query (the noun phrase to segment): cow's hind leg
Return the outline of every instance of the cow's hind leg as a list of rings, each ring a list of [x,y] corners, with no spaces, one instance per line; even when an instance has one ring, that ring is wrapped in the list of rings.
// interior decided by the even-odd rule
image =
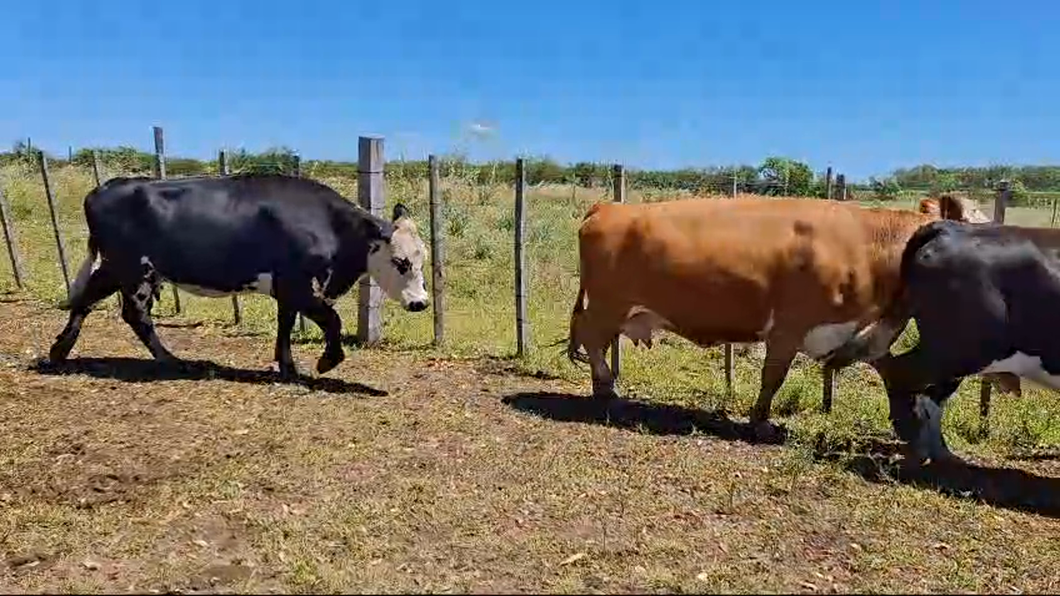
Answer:
[[[935,463],[946,463],[959,462],[959,458],[950,452],[943,435],[941,426],[946,400],[956,391],[964,377],[977,372],[974,366],[951,362],[939,361],[939,355],[919,345],[898,356],[886,356],[881,359],[870,363],[879,373],[884,382],[888,397],[892,426],[898,438],[906,444],[911,458],[918,464],[929,459]]]
[[[583,359],[574,353],[580,345],[585,351],[585,358],[590,366],[592,381],[592,394],[594,398],[607,400],[617,397],[615,389],[615,378],[604,358],[612,340],[618,337],[624,316],[630,307],[603,307],[598,303],[594,303],[590,300],[588,306],[583,309],[575,308],[571,318],[568,357],[573,361]]]
[[[76,343],[84,320],[95,304],[105,299],[118,290],[120,285],[111,268],[104,263],[95,271],[91,275],[80,293],[71,297],[69,318],[65,327],[57,336],[49,352],[49,360],[56,363],[65,360]]]
[[[770,337],[766,343],[766,353],[761,373],[761,381],[759,394],[749,414],[749,421],[757,437],[764,440],[773,436],[774,430],[768,422],[771,411],[772,400],[786,378],[798,349],[798,343],[786,335]]]
[[[170,352],[162,343],[156,332],[151,315],[151,310],[153,306],[155,288],[151,280],[145,279],[138,284],[133,291],[123,287],[122,294],[122,318],[131,327],[138,338],[148,349],[156,361],[168,363],[176,363],[180,360]]]

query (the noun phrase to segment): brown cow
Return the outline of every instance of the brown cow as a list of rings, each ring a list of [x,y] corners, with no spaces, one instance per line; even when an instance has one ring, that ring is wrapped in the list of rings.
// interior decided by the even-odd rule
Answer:
[[[705,348],[716,344],[766,341],[766,353],[759,395],[749,415],[757,430],[766,430],[772,401],[798,351],[821,361],[880,315],[895,291],[901,254],[907,240],[918,227],[940,217],[979,224],[990,220],[969,201],[946,195],[920,203],[919,211],[861,207],[854,204],[806,198],[774,199],[750,196],[716,200],[690,199],[640,204],[597,203],[589,209],[579,230],[580,286],[570,320],[568,358],[590,364],[594,397],[614,397],[614,378],[604,358],[611,341],[621,333],[650,347],[653,330],[668,330]],[[934,206],[939,214],[928,213]]]

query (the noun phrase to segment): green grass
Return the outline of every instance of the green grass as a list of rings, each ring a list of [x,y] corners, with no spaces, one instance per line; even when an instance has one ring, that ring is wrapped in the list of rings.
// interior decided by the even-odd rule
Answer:
[[[429,313],[406,313],[389,301],[384,305],[384,343],[380,349],[421,351],[426,355],[465,359],[512,357],[516,345],[513,288],[513,193],[510,188],[475,186],[455,175],[443,177],[446,257],[446,346],[432,349],[432,320]],[[567,362],[561,346],[547,346],[566,335],[569,313],[577,289],[576,228],[589,204],[610,198],[599,190],[546,186],[529,189],[526,230],[529,300],[530,353],[515,366],[526,372],[541,373],[587,385],[588,371]],[[635,348],[623,338],[625,356],[621,385],[623,392],[654,401],[708,409],[723,408],[743,417],[758,392],[761,351],[738,346],[735,368],[736,391],[733,403],[726,403],[721,349],[702,350],[675,336],[667,336],[652,349]],[[841,371],[834,411],[828,416],[818,412],[822,394],[819,366],[800,356],[774,402],[775,416],[786,417],[796,432],[854,437],[865,432],[889,433],[884,395],[875,375],[861,365]],[[1050,393],[1028,385],[1022,400],[994,398],[990,437],[981,437],[978,409],[978,381],[966,381],[948,409],[945,430],[953,448],[964,451],[987,449],[1000,453],[1017,448],[1038,447],[1060,443],[1060,402]],[[11,166],[0,172],[3,188],[9,200],[28,279],[27,295],[54,305],[65,294],[43,189],[37,172]],[[90,172],[70,167],[54,169],[51,177],[72,277],[85,253],[86,230],[80,203],[93,184]],[[387,213],[397,200],[409,205],[426,239],[429,226],[425,180],[394,178],[387,182]],[[207,299],[181,293],[182,318],[221,326],[232,323],[231,305],[228,299]],[[273,332],[275,307],[270,298],[251,296],[242,298],[245,331],[270,337]],[[1011,208],[1007,221],[1048,225],[1050,209]],[[356,289],[337,305],[349,333],[356,328]],[[356,197],[356,179],[322,178],[346,197]],[[0,259],[0,289],[14,290],[9,263]],[[162,318],[172,314],[171,292],[167,288],[155,314]],[[659,200],[664,194],[631,192],[628,201]],[[307,322],[307,342],[320,341],[319,329]],[[887,206],[905,209],[915,205],[913,198],[904,198]],[[116,308],[116,298],[107,307]]]

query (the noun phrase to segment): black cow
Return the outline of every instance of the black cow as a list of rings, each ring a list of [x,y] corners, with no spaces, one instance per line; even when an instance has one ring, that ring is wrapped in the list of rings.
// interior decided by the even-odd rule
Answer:
[[[1060,246],[1060,234],[1055,230],[992,224],[969,225],[941,219],[921,227],[910,237],[902,256],[898,294],[892,308],[827,364],[844,365],[856,359],[868,361],[881,374],[888,392],[892,424],[897,435],[910,446],[918,464],[928,459],[942,463],[960,461],[947,448],[940,429],[943,407],[965,377],[978,374],[1012,375],[1060,391],[1060,342],[1055,334],[1060,327],[1060,263],[1055,252]],[[918,345],[897,357],[889,353],[889,346],[913,317],[920,335]]]
[[[423,311],[429,305],[422,270],[427,251],[405,206],[395,205],[391,221],[375,216],[324,185],[308,179],[274,175],[237,175],[160,180],[139,177],[111,179],[85,196],[84,211],[89,230],[88,255],[78,273],[64,308],[71,310],[68,322],[50,349],[50,361],[64,361],[77,340],[84,319],[93,305],[120,290],[123,301],[122,316],[157,361],[179,361],[157,337],[150,313],[162,283],[168,281],[193,294],[214,297],[255,291],[275,298],[278,312],[275,358],[284,379],[298,377],[290,346],[290,334],[298,312],[313,320],[325,333],[326,347],[315,368],[322,374],[334,368],[346,358],[340,342],[341,320],[331,305],[367,272],[390,298],[398,301],[409,311]]]

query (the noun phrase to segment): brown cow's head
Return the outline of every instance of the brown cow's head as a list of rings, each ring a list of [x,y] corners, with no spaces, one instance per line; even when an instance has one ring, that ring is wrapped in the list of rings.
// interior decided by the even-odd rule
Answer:
[[[988,223],[993,220],[986,216],[976,205],[974,201],[966,198],[961,198],[948,194],[943,194],[937,198],[925,198],[920,201],[918,212],[942,218],[970,223]]]

